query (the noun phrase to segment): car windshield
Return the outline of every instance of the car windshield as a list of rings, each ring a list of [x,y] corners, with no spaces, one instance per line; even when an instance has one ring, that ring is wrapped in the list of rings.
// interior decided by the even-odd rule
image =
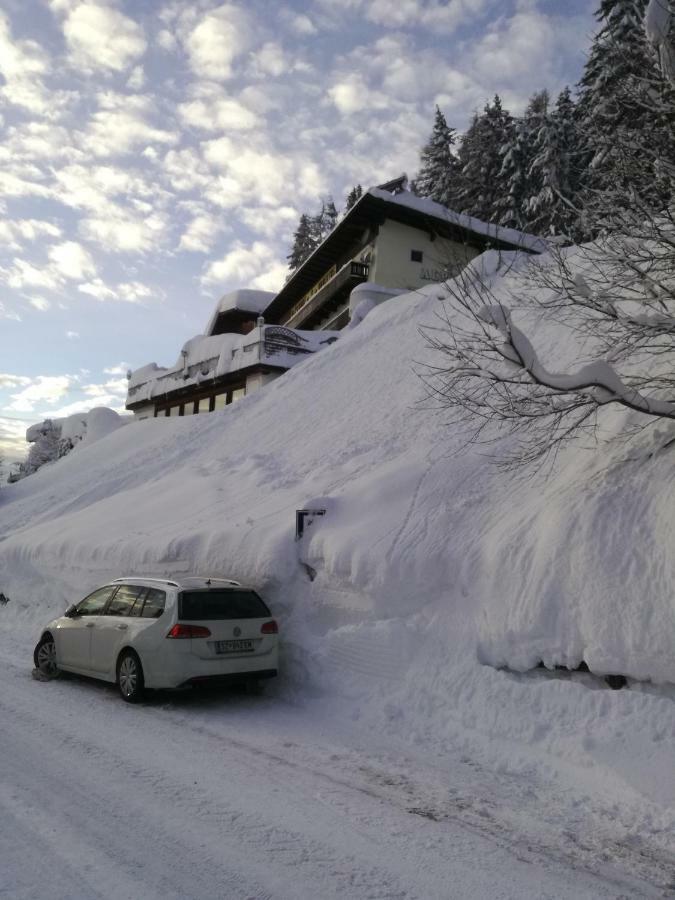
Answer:
[[[270,617],[270,611],[262,600],[254,591],[245,589],[217,589],[215,590],[189,591],[181,593],[179,600],[179,618],[183,620],[215,620],[257,618]]]

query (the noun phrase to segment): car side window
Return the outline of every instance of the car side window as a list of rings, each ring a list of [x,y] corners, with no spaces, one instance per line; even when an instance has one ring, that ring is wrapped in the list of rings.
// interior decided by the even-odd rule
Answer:
[[[107,602],[115,590],[115,585],[108,586],[98,589],[84,599],[77,605],[76,614],[80,616],[101,615]]]
[[[141,617],[145,598],[148,589],[144,587],[139,587],[139,592],[132,607],[129,612],[128,615],[132,617]]]
[[[165,592],[157,589],[149,588],[145,600],[142,612],[142,617],[147,618],[157,618],[161,616],[165,608],[166,594]]]
[[[127,616],[131,615],[136,602],[144,591],[143,587],[132,585],[120,585],[117,590],[110,603],[106,612],[107,616]]]

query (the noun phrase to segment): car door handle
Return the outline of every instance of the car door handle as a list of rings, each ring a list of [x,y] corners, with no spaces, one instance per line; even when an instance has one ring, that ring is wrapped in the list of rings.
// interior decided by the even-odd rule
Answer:
[[[94,622],[87,622],[85,627],[89,628],[93,628],[95,624]]]
[[[128,624],[119,624],[115,627],[119,630],[127,630],[128,628]]]

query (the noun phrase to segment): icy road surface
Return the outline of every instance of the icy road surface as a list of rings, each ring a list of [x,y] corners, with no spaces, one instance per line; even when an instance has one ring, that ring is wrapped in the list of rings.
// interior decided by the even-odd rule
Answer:
[[[33,681],[26,659],[0,650],[4,682],[0,703],[0,897],[27,900],[48,895],[51,900],[219,898],[226,900],[316,900],[320,898],[392,898],[410,900],[486,898],[498,900],[666,897],[651,879],[628,874],[631,865],[595,870],[582,855],[566,853],[498,825],[499,790],[464,760],[425,763],[391,747],[377,749],[377,735],[353,745],[315,713],[268,698],[232,694],[158,694],[138,708],[122,704],[112,686],[73,677],[48,683]]]

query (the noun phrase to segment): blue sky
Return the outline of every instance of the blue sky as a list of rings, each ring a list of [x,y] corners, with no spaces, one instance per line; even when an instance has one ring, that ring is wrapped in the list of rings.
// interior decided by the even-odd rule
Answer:
[[[533,91],[546,87],[552,93],[578,80],[595,24],[587,0],[450,0],[309,0],[303,3],[116,0],[3,0],[0,9],[0,447],[8,458],[24,455],[23,433],[29,423],[102,405],[123,409],[127,370],[151,362],[173,364],[185,340],[203,330],[217,296],[237,287],[279,288],[284,280],[286,255],[300,212],[315,210],[320,196],[332,193],[339,208],[352,184],[372,185],[407,171],[412,176],[439,103],[451,125],[462,131],[473,112],[498,90],[510,111],[519,112]]]

